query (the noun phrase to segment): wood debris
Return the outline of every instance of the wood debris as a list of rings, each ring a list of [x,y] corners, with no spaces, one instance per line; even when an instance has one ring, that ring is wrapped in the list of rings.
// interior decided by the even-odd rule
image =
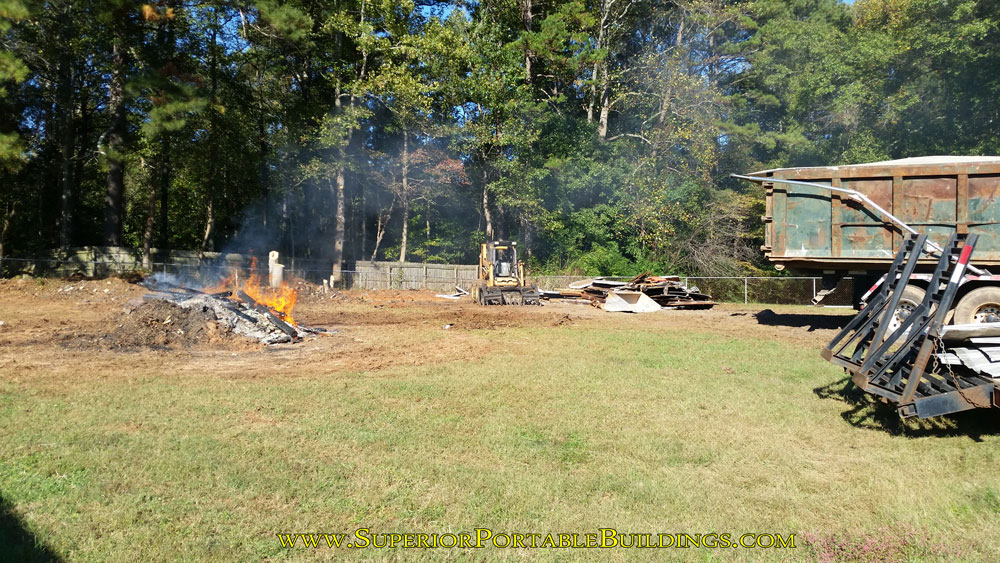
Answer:
[[[683,309],[708,309],[716,305],[710,295],[704,294],[696,287],[686,286],[678,276],[653,276],[648,271],[627,282],[597,278],[571,283],[567,289],[541,292],[544,299],[585,299],[595,306],[604,308],[610,294],[615,294],[616,310],[630,310],[622,307],[618,297],[622,297],[629,303],[636,301],[635,294],[639,293],[655,302],[660,308]],[[642,310],[652,310],[647,306]],[[640,301],[648,304],[645,299]]]

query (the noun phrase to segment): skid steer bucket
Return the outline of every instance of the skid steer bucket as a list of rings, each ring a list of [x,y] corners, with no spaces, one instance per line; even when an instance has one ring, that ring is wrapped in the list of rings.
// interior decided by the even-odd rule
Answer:
[[[634,313],[659,311],[662,307],[652,299],[640,291],[609,291],[603,306],[604,311],[619,312],[634,312]]]

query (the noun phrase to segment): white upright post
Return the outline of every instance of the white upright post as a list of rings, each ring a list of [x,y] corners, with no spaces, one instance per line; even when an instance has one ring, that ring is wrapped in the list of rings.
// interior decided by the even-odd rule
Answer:
[[[277,288],[281,286],[283,279],[283,265],[278,263],[279,255],[279,251],[271,251],[269,254],[268,264],[269,280],[269,284],[271,288]]]

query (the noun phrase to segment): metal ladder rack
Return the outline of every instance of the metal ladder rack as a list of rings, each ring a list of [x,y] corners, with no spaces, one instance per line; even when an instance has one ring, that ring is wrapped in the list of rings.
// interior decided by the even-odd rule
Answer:
[[[907,238],[899,250],[885,282],[870,302],[820,353],[824,358],[845,368],[858,387],[897,405],[901,417],[917,416],[923,418],[990,405],[990,397],[995,386],[994,381],[971,372],[960,365],[940,365],[936,357],[946,352],[941,338],[942,330],[978,239],[978,235],[956,235],[951,236],[943,250],[922,302],[894,328],[890,328],[903,292],[913,273],[926,240],[926,234]]]

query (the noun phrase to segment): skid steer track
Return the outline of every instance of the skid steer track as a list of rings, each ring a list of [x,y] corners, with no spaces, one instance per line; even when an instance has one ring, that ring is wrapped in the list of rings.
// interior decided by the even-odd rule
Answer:
[[[488,287],[483,285],[475,292],[477,301],[482,305],[541,305],[540,292],[535,286],[525,287],[516,286],[510,287]]]

